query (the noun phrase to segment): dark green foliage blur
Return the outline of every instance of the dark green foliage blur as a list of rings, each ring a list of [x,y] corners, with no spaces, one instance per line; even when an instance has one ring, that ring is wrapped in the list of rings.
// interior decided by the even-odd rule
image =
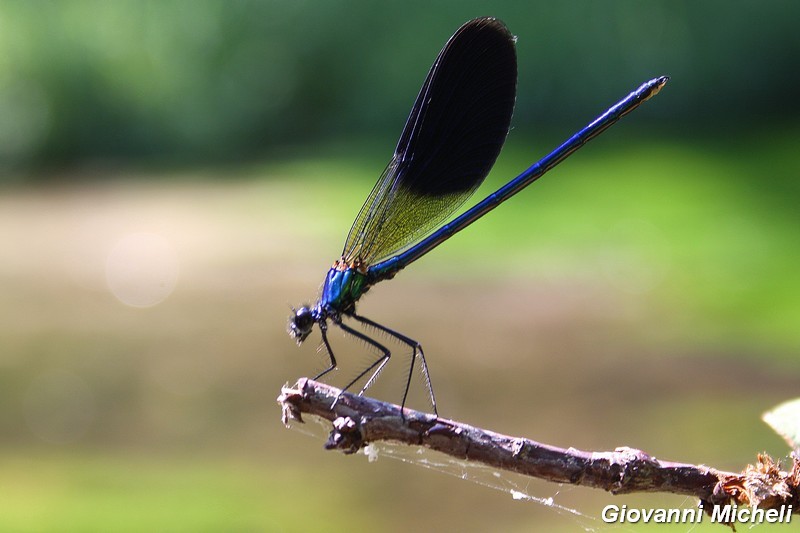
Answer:
[[[692,131],[720,132],[797,119],[800,102],[793,94],[800,82],[798,24],[800,4],[788,1],[754,2],[707,1],[599,2],[586,0],[563,2],[376,2],[369,0],[315,1],[196,1],[126,1],[4,2],[0,5],[0,166],[12,170],[109,161],[120,164],[148,161],[188,164],[227,163],[281,153],[286,147],[375,137],[391,139],[398,134],[419,86],[440,47],[459,25],[474,16],[493,15],[504,20],[518,37],[519,93],[514,125],[527,134],[566,123],[575,128],[641,82],[658,74],[672,75],[669,93],[640,120],[657,120],[676,133]]]

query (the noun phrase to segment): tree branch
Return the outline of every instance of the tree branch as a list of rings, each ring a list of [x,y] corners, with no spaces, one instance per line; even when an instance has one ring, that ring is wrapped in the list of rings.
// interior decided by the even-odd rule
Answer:
[[[474,461],[493,467],[549,481],[598,488],[617,494],[637,492],[665,492],[697,497],[705,504],[704,509],[710,513],[713,506],[733,503],[767,509],[791,505],[794,513],[800,512],[800,457],[794,453],[792,471],[785,472],[768,456],[759,454],[756,466],[749,465],[742,473],[723,472],[710,467],[659,460],[640,450],[622,447],[610,452],[588,452],[571,448],[565,449],[536,442],[529,439],[508,436],[405,408],[402,417],[399,406],[343,392],[338,389],[303,377],[293,387],[283,387],[278,402],[282,405],[284,425],[293,419],[302,422],[302,413],[318,416],[331,421],[333,428],[324,447],[353,454],[372,441],[392,441],[429,448],[463,460]]]

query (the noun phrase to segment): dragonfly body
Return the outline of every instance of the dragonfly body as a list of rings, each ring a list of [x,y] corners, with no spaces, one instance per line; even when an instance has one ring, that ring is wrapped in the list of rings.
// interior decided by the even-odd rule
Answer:
[[[331,363],[316,379],[335,369],[337,363],[327,335],[328,321],[375,349],[380,356],[345,387],[345,391],[371,372],[360,394],[370,387],[391,357],[390,350],[375,339],[343,322],[345,316],[387,335],[412,349],[412,360],[418,359],[434,412],[436,404],[422,347],[419,342],[356,313],[356,302],[376,283],[393,277],[398,272],[520,191],[659,91],[669,79],[663,76],[646,82],[523,173],[450,222],[444,223],[477,188],[491,169],[509,130],[516,89],[516,66],[515,39],[501,22],[491,18],[479,18],[464,24],[445,45],[431,68],[413,107],[392,158],[361,209],[350,231],[341,257],[328,271],[319,300],[313,307],[305,306],[294,311],[289,322],[289,333],[301,344],[317,324],[320,329],[324,348]],[[404,407],[414,367],[412,363],[402,402]]]

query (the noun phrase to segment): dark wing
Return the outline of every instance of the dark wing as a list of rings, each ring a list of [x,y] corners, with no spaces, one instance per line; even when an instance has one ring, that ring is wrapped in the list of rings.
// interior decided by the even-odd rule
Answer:
[[[351,229],[344,247],[343,256],[348,262],[357,259],[369,265],[389,257],[424,237],[450,217],[480,185],[494,164],[508,133],[515,100],[517,70],[514,38],[503,23],[493,18],[479,18],[466,23],[448,40],[431,68],[412,109],[392,158],[361,209]]]

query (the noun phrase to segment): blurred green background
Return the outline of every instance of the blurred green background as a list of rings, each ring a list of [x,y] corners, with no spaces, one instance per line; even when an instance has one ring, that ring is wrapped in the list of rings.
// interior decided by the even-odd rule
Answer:
[[[800,81],[797,2],[379,2],[351,1],[0,2],[0,529],[7,531],[294,531],[409,530],[507,531],[604,529],[599,513],[605,503],[691,507],[691,499],[657,495],[613,498],[593,491],[470,472],[467,476],[577,509],[579,517],[459,479],[460,466],[443,468],[455,477],[408,465],[420,459],[411,451],[403,461],[349,457],[322,451],[322,430],[284,430],[275,399],[282,384],[313,374],[324,365],[316,333],[299,349],[284,331],[290,306],[313,301],[327,268],[337,258],[350,223],[389,157],[420,85],[442,44],[465,20],[486,14],[502,18],[518,38],[519,85],[512,133],[480,197],[520,172],[639,84],[659,74],[673,76],[662,93],[534,186],[365,297],[360,312],[424,343],[442,416],[565,447],[604,450],[627,444],[662,458],[740,470],[762,449],[783,458],[789,450],[759,419],[761,412],[798,394],[800,338],[800,100],[793,95]],[[341,370],[330,381],[342,386],[370,357],[363,346],[336,335]],[[399,402],[406,364],[400,351],[371,394]],[[416,382],[411,406],[427,408]]]

